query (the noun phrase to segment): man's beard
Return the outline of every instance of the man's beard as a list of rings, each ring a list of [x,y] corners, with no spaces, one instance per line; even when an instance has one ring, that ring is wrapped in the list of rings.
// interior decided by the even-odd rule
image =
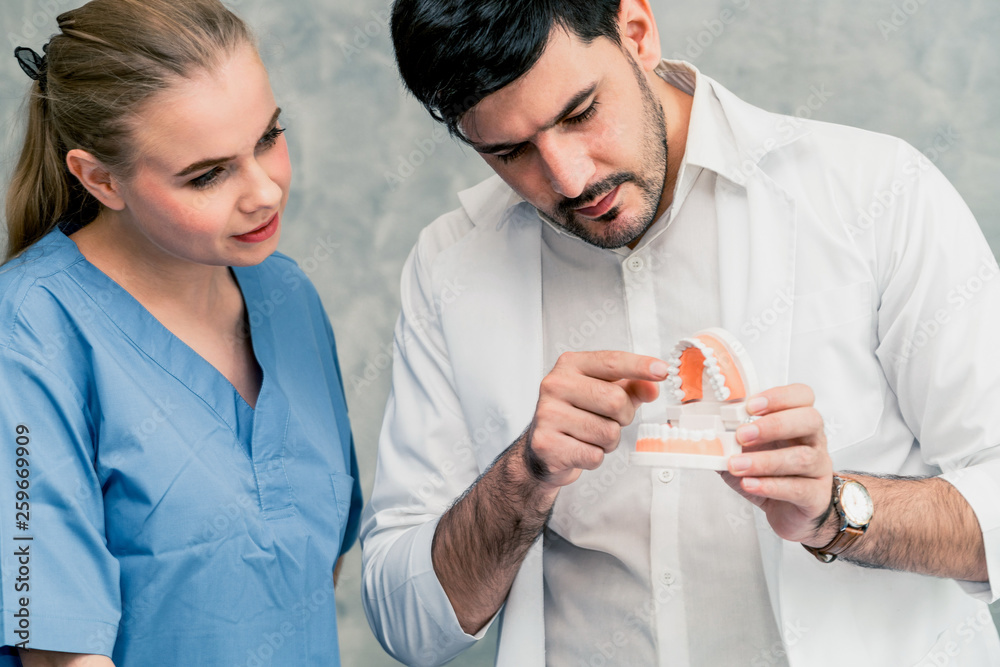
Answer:
[[[606,249],[612,249],[625,246],[640,238],[656,220],[659,206],[667,178],[667,163],[668,151],[665,114],[637,63],[626,53],[643,97],[644,135],[643,176],[630,172],[619,172],[587,187],[581,195],[572,199],[565,199],[557,204],[555,214],[539,210],[542,216],[568,232],[595,246]],[[600,236],[587,228],[586,223],[579,220],[576,208],[598,201],[619,186],[627,183],[635,185],[640,191],[642,206],[632,219],[615,231]],[[617,219],[621,211],[621,204],[617,204],[601,217],[585,221],[592,225],[596,222],[608,224]]]

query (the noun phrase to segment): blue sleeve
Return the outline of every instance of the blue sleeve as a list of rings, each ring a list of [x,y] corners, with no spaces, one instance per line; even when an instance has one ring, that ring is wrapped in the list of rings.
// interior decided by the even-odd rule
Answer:
[[[340,554],[342,555],[351,549],[358,538],[363,501],[358,465],[352,436],[350,443],[350,457],[351,473],[354,479],[354,483],[352,491],[351,506]]]
[[[3,645],[110,656],[115,643],[121,610],[118,561],[107,550],[102,488],[94,467],[96,428],[75,386],[61,380],[42,365],[8,348],[0,351],[0,450],[4,454],[0,472],[0,548],[2,552],[1,622]],[[2,657],[0,663],[18,664]]]
[[[343,380],[337,352],[335,336],[327,314],[317,293],[313,290],[313,295],[319,315],[323,322],[329,342],[335,368],[338,386],[331,388],[331,395],[338,396],[341,402],[337,413],[343,414],[344,423],[341,427],[342,434],[346,427],[348,437],[340,439],[348,449],[344,452],[345,461],[349,461],[351,473],[354,480],[352,491],[351,504],[346,528],[340,551],[341,555],[349,551],[358,538],[360,525],[360,518],[363,506],[363,497],[360,482],[360,477],[353,437],[350,427]]]

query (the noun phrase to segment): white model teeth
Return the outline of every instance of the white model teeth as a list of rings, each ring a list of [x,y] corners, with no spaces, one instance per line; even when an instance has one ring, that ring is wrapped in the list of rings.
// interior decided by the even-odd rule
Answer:
[[[686,338],[680,340],[668,360],[668,375],[667,380],[674,389],[671,393],[677,401],[682,402],[686,399],[686,393],[683,389],[683,381],[680,376],[681,356],[686,349],[694,347],[699,350],[704,358],[703,372],[707,372],[708,382],[712,389],[716,399],[721,402],[726,402],[732,393],[726,386],[726,380],[720,369],[719,363],[712,348],[696,338]]]
[[[664,441],[675,440],[686,440],[693,441],[712,440],[719,437],[717,433],[711,429],[707,430],[699,430],[685,429],[664,424],[641,424],[639,428],[638,439],[659,439]]]

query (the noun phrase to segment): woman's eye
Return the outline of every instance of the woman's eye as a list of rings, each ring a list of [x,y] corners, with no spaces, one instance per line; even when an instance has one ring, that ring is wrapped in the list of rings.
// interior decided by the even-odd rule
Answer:
[[[197,189],[204,189],[216,184],[226,171],[224,167],[218,166],[206,173],[190,181],[190,185]],[[267,150],[274,146],[280,136],[285,132],[287,128],[275,127],[269,131],[258,141],[257,150]]]
[[[286,127],[275,127],[263,136],[258,143],[258,147],[265,150],[271,147],[276,143],[278,139],[287,129]]]
[[[225,170],[221,167],[215,167],[210,171],[190,181],[190,184],[197,189],[204,189],[214,184]]]

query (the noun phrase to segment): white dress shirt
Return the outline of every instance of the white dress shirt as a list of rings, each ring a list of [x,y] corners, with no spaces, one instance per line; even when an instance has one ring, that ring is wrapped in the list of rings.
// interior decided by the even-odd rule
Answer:
[[[872,667],[934,665],[1000,665],[1000,643],[985,603],[997,599],[1000,558],[1000,350],[1000,271],[973,217],[953,187],[923,156],[900,140],[841,126],[800,120],[759,110],[684,63],[665,62],[663,68],[709,89],[717,100],[712,124],[729,130],[697,144],[704,170],[714,172],[720,322],[744,342],[763,388],[801,381],[814,387],[835,469],[904,475],[939,475],[954,485],[973,507],[983,533],[990,581],[970,583],[816,560],[800,546],[777,538],[761,512],[744,504],[731,523],[754,525],[769,603],[791,667]],[[371,626],[387,651],[408,665],[442,665],[478,639],[464,633],[432,566],[431,547],[438,520],[530,423],[546,368],[542,226],[533,210],[496,176],[459,196],[463,206],[425,228],[403,271],[392,388],[381,433],[375,483],[362,525],[364,604]],[[497,664],[503,667],[542,667],[546,662],[546,553],[540,540],[527,552],[502,609]],[[683,501],[670,505],[680,525],[649,533],[650,542],[621,573],[640,578],[645,557],[649,576],[708,591],[683,555],[694,550],[671,551],[672,535],[705,540],[717,552],[735,542],[712,526],[695,526]],[[662,602],[663,588],[651,583],[654,603],[674,614],[684,601],[685,630],[717,640],[750,615],[734,594],[718,601],[681,595]],[[660,647],[661,636],[680,636],[649,627],[645,641],[670,657],[687,649],[689,664],[699,664],[693,645]],[[585,521],[554,525],[548,537],[565,530],[581,546]],[[614,597],[595,570],[589,589],[597,601]],[[750,665],[774,664],[772,650],[744,656]],[[589,664],[624,664],[595,653]],[[631,516],[606,517],[610,526]],[[612,458],[600,472],[616,472]]]
[[[602,663],[621,665],[747,665],[764,654],[773,655],[772,666],[786,665],[781,640],[768,599],[755,528],[747,502],[727,486],[715,471],[655,469],[627,464],[641,419],[655,419],[657,405],[646,407],[624,432],[621,445],[597,471],[585,471],[577,481],[560,491],[544,541],[546,663],[554,666]],[[718,102],[707,85],[691,91],[691,80],[669,75],[668,82],[694,97],[685,151],[670,208],[648,230],[636,248],[600,249],[546,221],[542,229],[542,318],[546,368],[551,368],[562,352],[586,350],[627,350],[664,359],[679,339],[705,328],[721,326],[714,172],[711,145],[729,128],[719,126]],[[715,626],[728,628],[725,632],[706,632]]]

